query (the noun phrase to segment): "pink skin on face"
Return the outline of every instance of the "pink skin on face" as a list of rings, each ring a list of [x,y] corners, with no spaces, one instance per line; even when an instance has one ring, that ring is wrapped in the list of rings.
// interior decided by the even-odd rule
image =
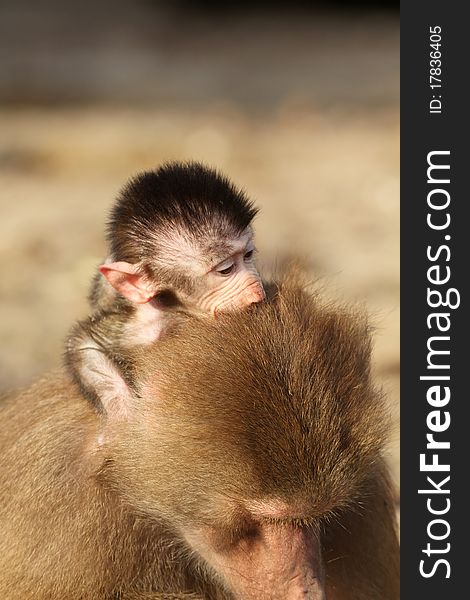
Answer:
[[[292,523],[297,511],[279,502],[267,500],[253,506],[253,512],[248,513],[248,526],[245,533],[241,533],[228,543],[218,539],[217,531],[208,528],[185,534],[188,540],[222,575],[237,599],[246,600],[325,600],[325,577],[318,532],[315,528]],[[271,521],[277,516],[283,519],[279,522]]]
[[[262,302],[265,298],[265,293],[258,273],[254,264],[254,247],[251,234],[245,234],[237,240],[232,242],[232,254],[223,261],[210,269],[204,276],[203,291],[190,296],[190,301],[198,306],[204,312],[215,315],[221,312],[244,308],[254,303]]]
[[[324,574],[319,541],[314,532],[305,527],[298,527],[290,524],[286,525],[264,523],[259,525],[253,539],[241,541],[230,551],[216,558],[231,589],[238,591],[238,597],[248,600],[325,600]]]

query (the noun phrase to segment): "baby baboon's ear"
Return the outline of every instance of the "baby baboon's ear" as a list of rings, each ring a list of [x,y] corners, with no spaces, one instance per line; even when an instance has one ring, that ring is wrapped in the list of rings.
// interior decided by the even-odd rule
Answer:
[[[114,289],[123,296],[134,303],[143,304],[149,301],[155,295],[155,291],[151,283],[145,275],[140,271],[136,265],[122,261],[118,262],[106,263],[99,267],[99,271],[103,274]]]

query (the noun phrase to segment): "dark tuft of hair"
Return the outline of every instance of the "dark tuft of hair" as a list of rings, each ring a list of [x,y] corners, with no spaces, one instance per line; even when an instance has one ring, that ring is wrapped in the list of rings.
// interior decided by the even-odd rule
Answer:
[[[108,226],[108,238],[114,260],[126,260],[130,262],[136,262],[142,258],[138,253],[136,246],[152,251],[148,246],[149,237],[154,238],[155,231],[168,227],[178,228],[190,236],[201,236],[209,233],[225,235],[229,232],[238,235],[249,226],[257,211],[250,199],[226,177],[216,170],[197,162],[169,162],[154,170],[139,173],[128,182],[121,191],[112,210]]]

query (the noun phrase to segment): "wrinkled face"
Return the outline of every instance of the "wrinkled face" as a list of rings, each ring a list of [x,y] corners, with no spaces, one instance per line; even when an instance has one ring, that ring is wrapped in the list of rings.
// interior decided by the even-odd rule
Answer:
[[[240,309],[265,299],[264,289],[253,260],[255,250],[251,228],[247,228],[241,235],[227,239],[218,237],[196,240],[188,238],[185,233],[168,228],[167,232],[158,232],[160,250],[154,265],[155,274],[151,276],[145,273],[142,264],[133,264],[123,261],[114,262],[110,258],[100,267],[100,271],[119,294],[136,304],[145,304],[169,290],[181,297],[185,305],[211,315],[226,311]]]
[[[209,265],[207,269],[200,277],[195,290],[188,298],[190,302],[206,313],[215,315],[220,312],[239,309],[264,300],[265,295],[262,283],[254,263],[255,247],[251,230],[247,230],[239,237],[227,242],[223,260],[220,255]]]

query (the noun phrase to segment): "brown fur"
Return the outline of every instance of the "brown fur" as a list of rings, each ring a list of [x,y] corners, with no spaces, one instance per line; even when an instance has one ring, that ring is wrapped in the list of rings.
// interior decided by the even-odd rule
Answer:
[[[62,371],[53,373],[30,389],[3,402],[1,414],[0,527],[0,597],[9,600],[73,600],[201,598],[223,600],[238,598],[236,586],[229,592],[215,566],[202,559],[199,548],[190,545],[186,533],[203,526],[215,532],[218,546],[230,548],[247,534],[247,520],[238,507],[261,498],[281,498],[292,510],[292,516],[280,521],[279,526],[310,527],[319,532],[325,568],[327,600],[398,600],[398,549],[388,474],[381,455],[387,426],[383,400],[371,382],[369,372],[370,339],[366,320],[347,309],[326,306],[295,284],[282,284],[276,299],[246,312],[226,315],[218,321],[191,319],[166,339],[137,351],[133,359],[137,392],[132,391],[127,418],[99,414]],[[302,506],[302,516],[294,516],[297,507]],[[273,590],[271,598],[285,600]]]

